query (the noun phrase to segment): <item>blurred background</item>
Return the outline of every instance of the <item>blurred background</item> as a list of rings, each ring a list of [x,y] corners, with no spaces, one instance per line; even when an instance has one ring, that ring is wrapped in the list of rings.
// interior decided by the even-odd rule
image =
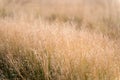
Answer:
[[[21,15],[23,18],[23,16],[27,18],[31,18],[31,17],[36,19],[41,18],[46,21],[51,22],[64,23],[68,22],[76,24],[76,28],[86,27],[89,29],[94,30],[98,32],[101,32],[110,37],[115,38],[115,39],[120,37],[120,34],[118,34],[120,31],[120,1],[118,0],[0,0],[0,18],[21,18]]]

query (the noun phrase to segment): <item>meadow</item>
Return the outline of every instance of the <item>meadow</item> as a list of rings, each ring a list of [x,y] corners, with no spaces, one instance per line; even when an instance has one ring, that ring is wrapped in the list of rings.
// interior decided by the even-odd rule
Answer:
[[[61,0],[5,0],[0,0],[0,80],[120,80],[120,0]]]

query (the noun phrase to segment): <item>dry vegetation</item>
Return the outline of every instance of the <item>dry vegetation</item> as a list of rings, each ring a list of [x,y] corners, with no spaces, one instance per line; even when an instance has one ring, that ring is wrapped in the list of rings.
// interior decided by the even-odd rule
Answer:
[[[0,0],[0,80],[120,80],[120,8],[119,4],[120,4],[117,0],[77,0],[71,1],[73,0],[62,0],[64,1],[56,0]]]

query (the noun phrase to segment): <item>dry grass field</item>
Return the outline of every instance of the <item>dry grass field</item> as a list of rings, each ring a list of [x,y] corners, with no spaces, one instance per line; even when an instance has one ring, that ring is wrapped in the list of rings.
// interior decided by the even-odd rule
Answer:
[[[120,1],[116,0],[0,0],[0,80],[120,80]]]

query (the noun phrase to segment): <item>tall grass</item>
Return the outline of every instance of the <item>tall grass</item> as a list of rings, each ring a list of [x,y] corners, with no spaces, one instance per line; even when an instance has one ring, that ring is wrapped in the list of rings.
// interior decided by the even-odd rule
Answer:
[[[40,20],[34,20],[31,22],[20,20],[12,20],[6,19],[8,20],[1,20],[0,27],[0,45],[0,58],[1,62],[0,63],[1,67],[0,70],[3,76],[1,77],[4,79],[23,79],[44,80],[95,80],[113,80],[119,76],[119,67],[120,67],[118,59],[119,59],[116,46],[115,42],[111,40],[106,36],[105,36],[100,33],[93,33],[88,31],[90,30],[83,29],[79,31],[76,30],[75,27],[68,23],[69,24],[62,24],[64,25],[56,24],[49,24],[45,23]]]
[[[69,1],[65,0],[63,2],[55,0],[48,2],[50,1],[44,0],[46,1],[40,0],[41,1],[25,0],[18,1],[16,0],[3,0],[5,1],[0,0],[0,58],[0,80],[119,80],[120,78],[120,38],[120,25],[119,21],[120,17],[119,12],[119,5],[115,1],[103,0],[91,0],[89,3],[89,0],[74,1],[67,2]]]

